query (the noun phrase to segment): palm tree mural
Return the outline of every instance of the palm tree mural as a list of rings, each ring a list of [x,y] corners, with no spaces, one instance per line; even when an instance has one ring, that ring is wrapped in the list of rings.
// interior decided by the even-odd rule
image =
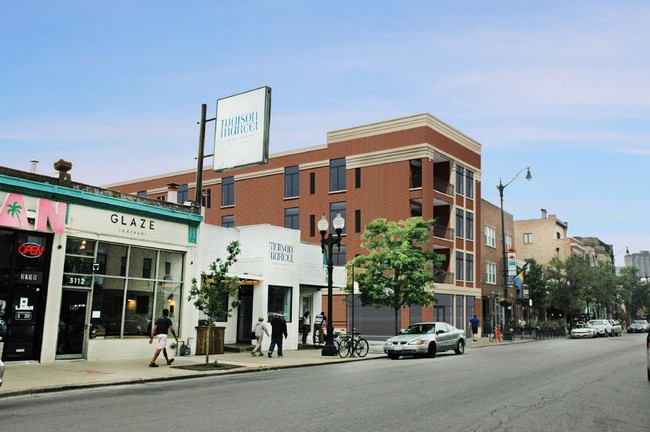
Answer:
[[[22,206],[18,205],[18,201],[14,201],[14,203],[7,206],[8,209],[7,212],[9,214],[14,218],[19,216],[21,212]],[[19,217],[18,219],[19,221],[19,225],[21,225],[21,221]]]

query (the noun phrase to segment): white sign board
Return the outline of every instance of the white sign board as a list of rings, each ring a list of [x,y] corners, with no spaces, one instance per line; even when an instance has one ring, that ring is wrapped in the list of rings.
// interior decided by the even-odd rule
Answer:
[[[244,166],[264,163],[268,162],[271,95],[271,87],[261,87],[261,88],[218,100],[215,122],[215,135],[213,161],[213,170],[218,172]]]

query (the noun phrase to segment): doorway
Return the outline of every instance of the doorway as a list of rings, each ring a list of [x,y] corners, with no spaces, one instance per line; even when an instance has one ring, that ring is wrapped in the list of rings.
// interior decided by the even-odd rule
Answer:
[[[250,335],[253,327],[253,285],[241,285],[239,289],[239,298],[240,304],[237,311],[237,342],[242,342],[246,343],[251,341]]]
[[[61,302],[56,354],[56,359],[77,359],[84,358],[88,329],[87,306],[89,293],[86,291],[63,289]]]

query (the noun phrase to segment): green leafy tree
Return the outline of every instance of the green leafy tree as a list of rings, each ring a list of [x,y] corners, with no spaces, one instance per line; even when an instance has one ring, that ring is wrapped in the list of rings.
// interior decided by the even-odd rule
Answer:
[[[436,301],[433,283],[434,279],[442,273],[441,266],[444,256],[428,250],[424,250],[423,246],[430,243],[431,230],[435,224],[435,220],[425,220],[420,217],[414,217],[397,222],[390,222],[385,219],[376,219],[367,225],[362,236],[362,247],[369,251],[368,255],[361,255],[347,263],[347,267],[362,267],[355,273],[355,280],[359,283],[360,298],[363,305],[373,305],[378,308],[389,307],[394,311],[395,323],[395,335],[399,332],[398,314],[401,307],[417,304],[427,307]]]
[[[621,293],[625,303],[627,312],[629,313],[629,321],[645,316],[646,312],[650,307],[650,291],[647,282],[641,282],[639,275],[639,269],[634,266],[628,266],[620,269],[619,282],[621,289]]]
[[[611,264],[600,262],[596,266],[591,268],[590,286],[587,288],[584,299],[588,305],[591,303],[595,304],[597,316],[602,316],[602,309],[607,310],[607,316],[618,315],[619,309],[621,302],[619,298],[619,291],[617,288],[617,279],[614,268]]]
[[[550,293],[550,307],[561,312],[565,320],[580,315],[584,306],[585,291],[591,284],[591,280],[593,276],[586,258],[579,256],[572,256],[563,261],[553,258],[547,268],[547,283]]]
[[[227,259],[218,258],[209,266],[210,270],[208,273],[202,272],[200,283],[194,277],[192,281],[192,286],[189,293],[188,301],[193,301],[195,307],[207,317],[207,325],[210,327],[214,325],[214,321],[219,317],[230,317],[233,310],[237,308],[240,304],[240,300],[234,300],[228,305],[228,297],[236,297],[240,284],[240,280],[236,277],[228,276],[229,269],[235,263],[240,252],[240,243],[237,241],[232,241],[227,247]],[[209,353],[211,329],[207,329],[207,335],[205,339],[206,364],[209,364]]]
[[[546,318],[545,311],[549,303],[549,294],[546,281],[544,267],[536,262],[534,259],[530,259],[527,264],[525,276],[525,288],[528,289],[530,299],[524,299],[522,304],[527,305],[529,304],[529,300],[532,301],[532,311],[535,311],[532,315],[535,320],[544,319]]]

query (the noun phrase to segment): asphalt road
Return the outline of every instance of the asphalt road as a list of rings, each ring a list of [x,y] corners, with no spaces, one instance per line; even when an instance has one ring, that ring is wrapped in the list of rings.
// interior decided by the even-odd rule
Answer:
[[[591,340],[555,339],[524,344],[468,349],[464,355],[444,354],[435,359],[418,358],[382,359],[323,366],[271,371],[160,383],[153,383],[6,399],[0,402],[0,424],[3,431],[44,430],[61,431],[311,431],[554,431],[591,432],[606,431],[647,432],[650,428],[650,384],[646,379],[644,335],[625,335],[621,337]]]

